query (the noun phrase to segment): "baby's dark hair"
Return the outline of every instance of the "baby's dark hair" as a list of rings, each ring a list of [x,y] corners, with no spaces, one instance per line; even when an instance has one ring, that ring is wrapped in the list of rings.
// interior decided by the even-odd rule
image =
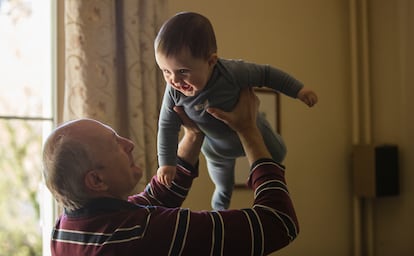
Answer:
[[[154,43],[155,52],[161,53],[167,57],[176,56],[183,49],[188,48],[194,58],[199,58],[208,59],[210,55],[217,52],[217,47],[215,35],[212,25],[208,19],[200,14],[192,12],[180,12],[166,21],[159,31]]]

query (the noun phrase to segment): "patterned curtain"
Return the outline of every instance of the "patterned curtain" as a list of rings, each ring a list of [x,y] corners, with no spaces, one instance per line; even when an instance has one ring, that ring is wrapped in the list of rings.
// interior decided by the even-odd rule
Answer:
[[[86,117],[101,121],[113,127],[121,135],[132,139],[136,145],[135,150],[135,162],[144,169],[144,176],[137,188],[141,189],[157,168],[156,145],[156,137],[158,113],[164,88],[164,83],[156,65],[154,57],[153,42],[158,30],[165,18],[167,5],[166,0],[67,0],[64,7],[65,49],[65,86],[63,110],[63,117],[65,121],[77,118]]]

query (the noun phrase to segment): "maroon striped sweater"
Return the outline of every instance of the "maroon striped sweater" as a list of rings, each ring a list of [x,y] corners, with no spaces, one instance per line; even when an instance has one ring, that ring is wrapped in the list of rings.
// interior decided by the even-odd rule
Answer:
[[[66,256],[123,255],[149,255],[153,256],[176,255],[200,256],[205,255],[266,255],[287,245],[297,236],[299,230],[296,215],[285,183],[283,167],[268,159],[258,160],[254,165],[247,185],[254,190],[254,202],[251,208],[237,210],[215,211],[192,211],[180,207],[190,189],[193,179],[198,176],[198,168],[194,168],[179,160],[176,178],[172,186],[168,188],[161,185],[154,176],[144,192],[130,197],[128,202],[111,198],[101,198],[95,199],[79,210],[64,213],[58,220],[52,235],[51,247],[52,255]]]

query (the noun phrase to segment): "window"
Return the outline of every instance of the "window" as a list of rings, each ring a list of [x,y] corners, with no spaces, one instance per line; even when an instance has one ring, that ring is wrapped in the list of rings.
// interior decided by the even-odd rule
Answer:
[[[0,0],[0,71],[0,138],[1,142],[0,153],[0,168],[2,176],[0,180],[0,220],[0,246],[2,255],[50,255],[49,249],[50,233],[55,218],[53,200],[48,191],[42,183],[41,168],[41,152],[44,138],[50,131],[54,124],[54,105],[53,88],[56,83],[55,60],[55,31],[56,1],[50,0]]]

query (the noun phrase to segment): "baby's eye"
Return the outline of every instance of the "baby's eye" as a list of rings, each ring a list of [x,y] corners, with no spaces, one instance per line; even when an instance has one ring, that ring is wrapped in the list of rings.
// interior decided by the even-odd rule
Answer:
[[[179,72],[181,74],[189,73],[188,72],[188,70],[184,69],[180,69]]]
[[[164,74],[170,74],[170,72],[169,71],[164,69],[165,70],[162,70]]]

